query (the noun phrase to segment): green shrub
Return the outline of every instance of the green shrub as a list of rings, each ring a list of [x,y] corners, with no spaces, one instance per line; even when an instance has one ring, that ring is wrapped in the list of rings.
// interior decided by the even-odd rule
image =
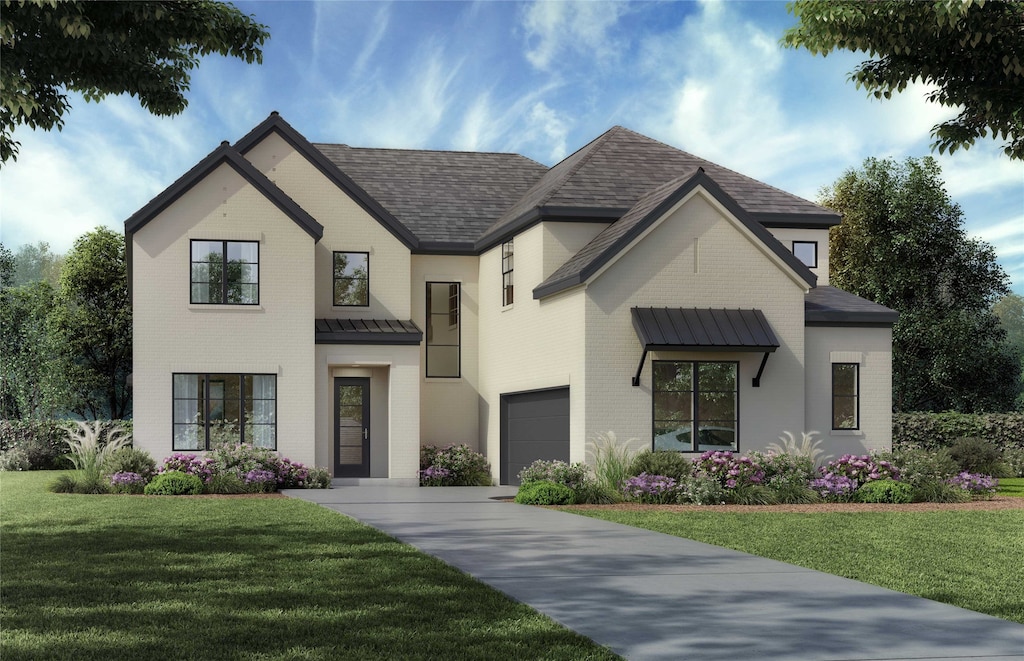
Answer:
[[[621,492],[610,488],[593,480],[589,480],[575,489],[574,503],[579,504],[609,504],[621,502],[622,500]]]
[[[68,420],[0,420],[0,452],[6,452],[16,448],[23,450],[27,456],[30,465],[29,470],[46,470],[70,468],[72,464],[65,459],[67,448],[66,442],[67,434],[65,427],[75,421]],[[114,420],[106,425],[112,429],[120,429],[130,435],[133,423],[129,420]],[[102,430],[100,440],[106,442],[107,430]]]
[[[76,481],[73,475],[65,473],[56,477],[47,487],[50,492],[57,493],[75,493]]]
[[[460,444],[436,448],[421,447],[421,484],[436,486],[491,486],[493,482],[490,473],[490,467],[485,457],[464,444]],[[424,467],[423,461],[431,462]]]
[[[168,471],[157,476],[145,487],[144,494],[149,495],[196,495],[201,493],[203,489],[203,482],[199,477],[179,471]]]
[[[954,487],[947,479],[924,479],[912,484],[912,502],[927,502],[946,503],[965,502],[971,499],[970,493],[960,488]]]
[[[647,449],[634,456],[628,471],[630,475],[639,475],[643,473],[655,475],[662,475],[673,478],[679,483],[692,473],[692,466],[691,461],[677,451],[665,450],[654,451]]]
[[[908,484],[887,479],[869,481],[860,486],[856,493],[856,501],[867,503],[883,503],[900,504],[912,502],[913,488]]]
[[[315,489],[326,489],[331,488],[331,483],[332,479],[331,474],[326,468],[314,467],[310,467],[306,484],[306,488]]]
[[[136,473],[148,479],[152,478],[156,473],[156,462],[148,452],[134,447],[122,447],[108,456],[103,465],[103,474],[109,476],[118,473],[127,472]]]
[[[1003,451],[1003,460],[1007,467],[1007,477],[1024,477],[1024,448],[1005,448]]]
[[[247,493],[247,489],[241,478],[236,473],[214,473],[204,487],[204,492],[212,494],[238,494]]]
[[[1002,453],[999,447],[981,438],[973,437],[965,437],[955,441],[949,450],[950,455],[960,468],[963,471],[988,475],[998,475],[1006,471],[1002,461]]]
[[[681,504],[711,505],[726,504],[726,489],[717,478],[703,473],[687,476],[677,485],[677,502]]]
[[[965,437],[976,437],[983,438],[1001,448],[1024,448],[1024,413],[1007,413],[967,414],[952,412],[942,413],[903,413],[893,414],[893,449],[911,447],[934,449],[951,446],[957,439]]]
[[[0,452],[0,471],[26,471],[31,469],[31,463],[27,453],[23,448],[16,447],[8,450]]]
[[[574,493],[572,489],[564,485],[546,481],[538,481],[524,484],[520,486],[515,498],[515,503],[530,505],[568,505],[574,502]]]
[[[76,473],[65,473],[59,476],[47,486],[51,492],[58,493],[95,494],[110,493],[110,486],[100,474]]]
[[[590,474],[590,469],[586,464],[579,462],[571,464],[558,460],[536,460],[518,474],[521,484],[545,481],[563,485],[574,490],[590,482],[594,481]]]
[[[804,504],[820,502],[821,498],[817,492],[809,487],[810,479],[803,479],[797,474],[778,474],[766,480],[764,487],[770,492],[773,504]]]
[[[772,492],[767,488],[761,485],[746,483],[739,483],[736,487],[725,490],[725,498],[727,503],[741,505],[767,505],[775,502]]]
[[[274,451],[247,443],[233,442],[213,445],[210,455],[214,465],[214,473],[233,473],[241,477],[254,470],[263,470],[273,472],[276,476],[279,472],[281,461],[279,455]]]

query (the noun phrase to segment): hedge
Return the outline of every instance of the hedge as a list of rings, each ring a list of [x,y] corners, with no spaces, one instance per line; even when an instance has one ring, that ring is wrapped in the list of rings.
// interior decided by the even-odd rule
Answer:
[[[0,420],[0,454],[17,448],[25,452],[28,458],[31,470],[70,468],[64,457],[69,451],[66,441],[69,434],[62,428],[75,423],[72,419],[62,420]],[[117,420],[112,422],[132,433],[132,420]]]
[[[952,445],[957,439],[965,437],[977,437],[989,441],[1002,448],[1017,448],[1024,449],[1024,413],[1006,413],[968,414],[953,412],[942,413],[893,413],[893,449],[917,447],[927,449],[936,449]]]

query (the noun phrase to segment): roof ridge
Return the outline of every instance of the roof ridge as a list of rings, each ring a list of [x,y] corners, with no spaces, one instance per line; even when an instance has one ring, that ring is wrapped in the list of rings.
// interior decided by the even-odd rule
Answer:
[[[539,199],[535,207],[541,207],[574,175],[588,162],[604,143],[608,141],[609,137],[618,130],[625,130],[620,126],[615,125],[590,142],[563,159],[550,168],[549,171],[581,152],[586,151],[572,167],[563,175],[556,179],[556,184],[550,186],[546,194]]]
[[[466,150],[444,149],[424,149],[402,148],[380,147],[359,147],[341,143],[313,142],[313,146],[340,147],[351,150],[374,151],[403,152],[412,153],[440,153],[482,155],[513,156],[526,159],[542,165],[544,165],[522,154],[515,152],[484,151]]]

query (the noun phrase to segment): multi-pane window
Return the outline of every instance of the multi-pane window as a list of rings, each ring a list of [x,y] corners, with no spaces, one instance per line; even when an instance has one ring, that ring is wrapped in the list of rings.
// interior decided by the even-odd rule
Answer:
[[[807,241],[793,241],[792,246],[794,255],[807,266],[811,268],[817,268],[818,264],[818,257],[817,252],[818,246],[817,242]]]
[[[426,290],[426,377],[460,377],[460,285],[456,282],[427,282]]]
[[[191,286],[190,302],[196,304],[220,304],[259,305],[259,243],[254,241],[225,241],[191,240]]]
[[[511,305],[514,301],[514,293],[513,272],[514,268],[513,259],[513,239],[510,239],[502,244],[501,255],[503,306]]]
[[[203,374],[179,373],[173,375],[172,396],[173,450],[208,450],[222,443],[249,443],[263,448],[276,449],[276,374]]]
[[[832,363],[832,430],[859,430],[859,363]]]
[[[688,452],[702,452],[708,450],[738,450],[738,362],[653,361],[653,433],[655,450],[672,450]]]
[[[368,252],[333,252],[333,305],[338,306],[369,306]]]

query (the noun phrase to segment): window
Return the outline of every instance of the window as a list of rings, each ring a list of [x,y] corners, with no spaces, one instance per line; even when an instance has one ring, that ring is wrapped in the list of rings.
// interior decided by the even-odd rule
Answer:
[[[259,242],[192,240],[191,245],[191,289],[190,302],[196,304],[259,305]]]
[[[242,442],[276,450],[276,374],[173,374],[172,397],[173,450],[208,450],[223,442],[237,443]]]
[[[672,450],[688,452],[701,452],[709,450],[738,450],[738,362],[653,361],[653,433],[655,450]]]
[[[859,363],[832,363],[832,430],[859,430]]]
[[[426,377],[460,377],[460,284],[455,282],[427,282],[426,287]]]
[[[333,305],[338,306],[369,306],[368,291],[368,252],[333,252]]]
[[[511,305],[514,301],[514,296],[513,273],[514,268],[513,263],[513,239],[510,239],[502,244],[501,253],[503,306]]]
[[[817,268],[818,264],[817,253],[818,242],[804,241],[793,241],[792,246],[793,254],[808,267],[813,268]]]

